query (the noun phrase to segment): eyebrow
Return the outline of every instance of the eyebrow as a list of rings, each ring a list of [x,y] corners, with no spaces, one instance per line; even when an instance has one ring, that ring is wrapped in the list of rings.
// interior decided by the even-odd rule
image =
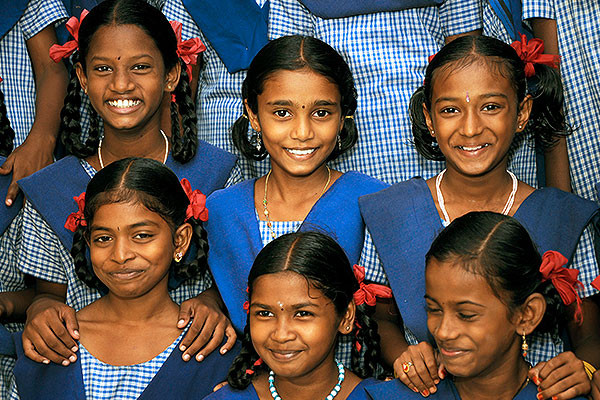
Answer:
[[[93,56],[90,61],[112,61],[116,58],[112,57]],[[153,59],[153,57],[149,54],[144,53],[136,55],[127,58],[130,60],[133,59],[149,58]]]
[[[295,304],[290,307],[294,310],[295,310],[308,307],[317,307],[317,304],[309,302],[304,302],[306,303],[301,303]],[[251,302],[251,307],[253,306],[263,308],[269,310],[273,308],[279,308],[277,307],[273,307],[269,305],[266,304],[253,302],[252,304]]]
[[[141,227],[146,227],[149,226],[156,227],[160,226],[156,223],[152,221],[148,220],[144,220],[131,225],[129,225],[125,228],[133,229]],[[108,231],[112,230],[110,228],[97,225],[92,225],[90,228],[91,231],[95,231],[100,230]]]
[[[506,94],[499,92],[491,92],[493,93],[488,93],[478,96],[478,98],[482,98],[484,99],[496,97],[501,97],[508,100],[508,96]],[[462,99],[461,97],[441,97],[437,99],[436,100],[434,104],[437,104],[446,101],[450,102],[455,101]]]
[[[459,305],[472,305],[484,308],[487,308],[483,305],[469,300],[463,300],[465,301],[461,301],[454,304]],[[439,302],[431,297],[427,295],[425,295],[424,298],[434,302],[437,304],[439,304]]]
[[[294,104],[292,101],[288,100],[274,100],[276,101],[267,102],[267,105],[276,106],[293,106]],[[319,100],[315,102],[314,101],[313,106],[337,106],[338,103],[330,100]]]

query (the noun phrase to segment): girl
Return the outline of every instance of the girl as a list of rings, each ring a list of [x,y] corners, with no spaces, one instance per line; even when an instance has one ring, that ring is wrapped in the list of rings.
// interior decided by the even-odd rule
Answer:
[[[206,201],[211,210],[211,220],[207,227],[210,247],[209,264],[216,283],[224,299],[234,326],[241,332],[246,318],[242,309],[245,298],[246,279],[253,261],[263,246],[282,234],[299,230],[321,230],[336,238],[352,262],[357,263],[365,242],[364,227],[358,208],[358,196],[383,189],[384,183],[356,172],[342,173],[329,168],[326,163],[353,148],[358,136],[353,118],[356,107],[356,94],[351,73],[343,58],[326,44],[314,38],[299,36],[287,36],[272,41],[259,52],[252,62],[243,85],[244,111],[232,128],[233,142],[246,158],[258,160],[270,157],[271,171],[265,176],[247,181],[214,194]],[[382,273],[378,274],[372,261],[364,260],[367,264],[367,280],[382,280]],[[248,136],[249,124],[253,131],[252,138]]]
[[[599,271],[593,251],[591,233],[586,227],[598,214],[598,205],[552,188],[537,190],[519,181],[506,169],[511,146],[519,135],[530,134],[542,143],[551,146],[557,135],[566,135],[570,130],[561,111],[563,97],[557,71],[545,65],[533,64],[535,54],[527,53],[527,48],[535,45],[517,42],[513,45],[527,61],[522,60],[514,48],[490,37],[465,37],[452,42],[435,55],[428,67],[424,84],[413,96],[411,107],[415,144],[422,155],[431,159],[445,160],[447,169],[427,182],[419,178],[403,182],[377,194],[361,199],[361,211],[369,228],[393,290],[397,305],[411,344],[422,342],[419,346],[407,348],[399,332],[382,333],[382,348],[386,358],[401,379],[426,395],[435,390],[435,382],[440,379],[427,338],[426,319],[422,297],[425,282],[421,279],[426,251],[438,232],[453,219],[471,211],[496,211],[513,216],[523,224],[541,250],[556,249],[566,256],[581,272],[584,317],[582,326],[571,320],[568,329],[572,348],[579,357],[597,366],[600,362],[598,307],[588,298],[597,292],[589,284]],[[558,355],[564,348],[561,338],[545,333],[530,337],[531,348],[527,358],[534,365]],[[401,367],[408,362],[419,365],[423,381],[412,382]],[[562,353],[552,364],[555,368],[565,363],[582,366],[572,353]],[[548,389],[566,373],[565,368],[542,383],[542,389]],[[382,317],[390,319],[389,313],[381,312]]]
[[[37,296],[28,312],[28,319],[23,338],[26,355],[37,361],[52,361],[67,365],[76,359],[78,328],[73,309],[78,310],[100,297],[101,291],[87,286],[77,277],[72,259],[67,250],[72,243],[73,235],[64,225],[64,216],[77,208],[76,199],[94,174],[114,161],[131,156],[142,156],[166,163],[180,178],[184,177],[205,194],[224,186],[235,161],[235,157],[196,138],[194,105],[191,101],[186,66],[179,57],[186,46],[179,45],[173,28],[159,11],[142,0],[106,0],[93,9],[81,22],[71,20],[71,30],[77,41],[70,48],[79,47],[75,60],[76,76],[72,76],[63,112],[62,140],[71,155],[19,183],[28,200],[24,213],[22,243],[19,266],[23,272],[34,276],[37,280]],[[196,355],[200,359],[221,342],[226,320],[217,304],[217,295],[209,291],[207,297],[183,305],[178,327],[184,328],[192,313],[198,312],[203,318],[196,318],[181,346],[185,351],[183,357],[188,359],[211,337],[210,343],[204,353]],[[169,285],[174,300],[179,303],[196,295],[212,285],[208,276],[198,276],[184,282],[172,277]],[[79,110],[81,88],[87,93],[95,113],[102,119],[104,136],[100,137],[98,124],[92,124],[89,138],[84,142],[80,141]],[[160,129],[160,106],[166,94],[173,94],[172,113],[172,135],[170,141]],[[204,335],[192,347],[190,343],[204,324]],[[233,329],[229,328],[229,335],[233,337]],[[180,119],[183,130],[178,131]],[[55,53],[69,53],[58,49]]]
[[[180,308],[171,298],[168,291],[168,282],[171,275],[179,279],[189,279],[206,271],[206,235],[201,223],[207,216],[203,195],[197,190],[192,192],[186,179],[180,183],[176,175],[160,162],[143,158],[128,158],[115,162],[98,172],[89,183],[79,211],[69,216],[70,226],[76,226],[71,253],[82,280],[91,288],[104,287],[108,293],[77,312],[80,332],[78,361],[65,368],[58,365],[42,365],[22,356],[22,344],[15,345],[20,355],[14,370],[20,399],[50,399],[105,398],[134,399],[156,398],[168,393],[171,399],[201,398],[211,392],[214,385],[223,379],[234,355],[210,355],[201,363],[184,363],[175,350],[184,335],[176,325]],[[183,260],[192,242],[197,249],[194,258],[188,262]],[[86,253],[89,249],[92,270],[88,268]]]
[[[206,399],[228,399],[267,400],[273,399],[365,399],[363,387],[375,380],[362,378],[375,375],[379,353],[377,327],[360,300],[376,285],[359,285],[351,270],[348,259],[343,249],[330,236],[314,232],[284,234],[270,243],[258,254],[248,277],[248,302],[244,307],[248,313],[240,355],[235,359],[228,376],[228,385]],[[356,344],[353,351],[352,373],[334,358],[335,342],[340,335],[350,336]],[[359,364],[359,351],[364,352],[364,360]]]
[[[575,296],[577,270],[562,268],[566,260],[559,252],[548,251],[541,258],[526,229],[513,218],[490,212],[471,212],[455,220],[435,239],[426,257],[425,279],[426,283],[427,325],[439,351],[439,358],[453,379],[445,379],[432,397],[443,399],[519,399],[550,398],[544,391],[539,394],[524,356],[529,351],[526,336],[536,332],[557,332],[560,325],[569,317],[562,298],[563,293]],[[372,399],[403,399],[422,398],[398,381],[394,381],[366,388]],[[575,398],[575,390],[570,388],[560,399]],[[562,289],[560,297],[556,288]]]

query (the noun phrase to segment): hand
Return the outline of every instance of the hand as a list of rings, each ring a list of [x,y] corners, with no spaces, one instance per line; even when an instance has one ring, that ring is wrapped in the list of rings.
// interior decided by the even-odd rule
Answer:
[[[215,392],[228,385],[228,383],[229,382],[225,381],[218,384],[213,388],[213,392]]]
[[[438,365],[435,353],[431,345],[426,342],[421,342],[416,345],[412,345],[395,360],[393,366],[395,376],[399,378],[403,383],[415,392],[419,392],[425,397],[437,391],[436,385],[440,382],[440,380],[445,378],[445,370],[442,365]],[[405,372],[404,366],[408,364],[408,372]]]
[[[591,396],[592,400],[600,400],[600,372],[596,371],[593,375],[591,394]]]
[[[574,353],[570,352],[563,352],[546,362],[541,362],[529,370],[529,377],[538,387],[538,399],[549,399],[558,400],[569,399],[590,393],[591,388],[591,384],[584,368],[583,362],[576,357]]]
[[[53,162],[53,158],[54,140],[44,140],[35,135],[29,137],[9,155],[4,163],[0,168],[0,174],[5,175],[13,173],[11,183],[9,187],[5,201],[6,206],[11,206],[19,191],[17,181],[30,175]]]
[[[227,342],[220,348],[220,353],[224,354],[234,346],[237,336],[232,324],[222,311],[217,301],[207,292],[206,291],[194,298],[184,301],[181,305],[178,320],[177,327],[181,329],[185,328],[192,317],[193,321],[179,347],[184,353],[181,358],[185,361],[189,361],[194,354],[198,362],[202,361],[204,357],[216,349],[222,341],[224,335],[227,335]]]
[[[23,347],[25,355],[34,361],[48,364],[52,362],[66,366],[77,359],[75,352],[79,349],[76,342],[79,338],[78,325],[74,309],[57,300],[47,297],[41,297],[33,302],[27,312],[27,322],[23,334]]]

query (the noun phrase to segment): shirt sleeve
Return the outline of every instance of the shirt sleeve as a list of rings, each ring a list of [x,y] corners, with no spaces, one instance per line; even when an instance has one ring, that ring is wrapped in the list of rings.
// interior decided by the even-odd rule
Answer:
[[[556,19],[555,11],[554,6],[554,0],[522,0],[522,19],[525,20],[532,18],[537,18]]]
[[[439,7],[440,19],[446,37],[476,30],[482,29],[481,14],[482,16],[482,6],[480,1],[468,0],[447,0]]]
[[[577,245],[571,268],[575,268],[579,270],[579,274],[578,279],[583,283],[583,288],[578,288],[578,293],[581,298],[589,297],[600,292],[593,287],[592,288],[591,283],[600,273],[597,260],[593,242],[593,227],[590,223],[586,228],[581,236]]]
[[[242,170],[239,164],[239,159],[235,164],[233,169],[232,170],[228,179],[225,184],[225,188],[232,186],[243,181],[244,179],[242,172]]]
[[[22,228],[22,235],[20,247],[18,267],[22,272],[33,276],[37,278],[60,284],[68,284],[65,267],[69,265],[70,255],[50,227],[27,200],[24,205]]]
[[[170,21],[179,21],[182,25],[182,40],[187,40],[191,38],[200,37],[203,42],[205,42],[205,40],[202,36],[199,28],[180,0],[166,0],[164,5],[162,11],[166,18]]]
[[[31,0],[29,3],[27,8],[19,21],[25,40],[29,40],[30,39],[50,24],[56,24],[67,18],[68,15],[61,1],[57,0]]]

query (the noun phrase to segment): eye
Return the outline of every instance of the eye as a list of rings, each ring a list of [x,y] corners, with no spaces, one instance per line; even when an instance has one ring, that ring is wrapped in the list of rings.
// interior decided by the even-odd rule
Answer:
[[[112,240],[112,237],[111,237],[107,235],[100,235],[95,237],[94,237],[92,241],[93,243],[97,243],[100,244],[108,242]]]
[[[481,109],[484,111],[494,111],[498,110],[502,108],[500,105],[496,104],[487,104]]]
[[[328,110],[320,109],[321,110],[316,110],[313,114],[315,117],[320,118],[324,118],[330,115],[331,114]]]
[[[445,114],[450,114],[457,113],[459,110],[457,108],[448,106],[450,107],[445,107],[440,110],[440,113]]]
[[[274,113],[277,117],[282,118],[290,117],[291,115],[288,110],[282,109],[280,110],[276,110]]]
[[[100,65],[93,68],[94,71],[101,72],[110,72],[112,69],[108,66],[104,65]]]
[[[259,310],[255,312],[255,314],[257,317],[264,318],[272,317],[273,315],[273,313],[267,310]]]
[[[442,312],[440,311],[442,310],[437,307],[435,307],[433,306],[428,305],[424,308],[426,308],[426,312],[429,314],[434,314]]]
[[[297,317],[304,318],[315,316],[314,315],[312,312],[304,310],[300,310],[295,313],[296,318]]]
[[[138,233],[137,232],[134,236],[135,239],[142,239],[140,240],[148,239],[152,238],[154,235],[150,233],[142,232]]]
[[[474,319],[477,315],[477,314],[465,312],[459,312],[458,315],[462,320],[468,321]]]
[[[132,69],[136,71],[143,71],[147,70],[151,68],[151,66],[146,64],[137,64],[133,66]]]

